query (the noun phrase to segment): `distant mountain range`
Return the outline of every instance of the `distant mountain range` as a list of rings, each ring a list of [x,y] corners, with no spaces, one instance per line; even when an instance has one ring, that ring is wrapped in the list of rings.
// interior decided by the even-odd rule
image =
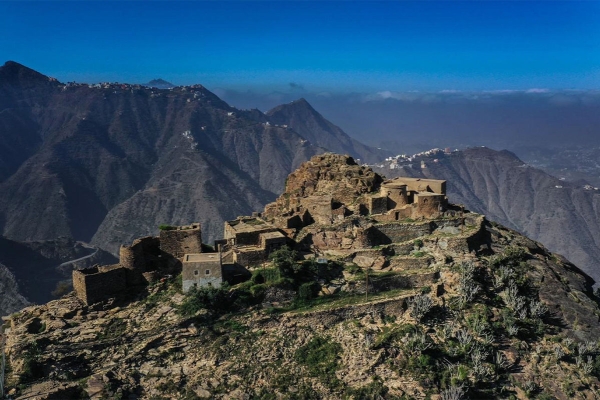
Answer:
[[[169,82],[159,78],[160,79],[154,79],[144,85],[144,86],[161,89],[170,89],[175,87],[177,86]]]
[[[534,147],[540,149],[554,147],[558,149],[575,145],[600,146],[600,90],[520,90],[464,92],[458,91],[427,92],[330,93],[305,90],[302,94],[321,114],[341,127],[346,133],[366,144],[385,148],[397,153],[414,153],[436,147],[461,148],[480,145],[513,151],[522,158],[526,155],[519,150],[524,147]],[[221,89],[215,89],[215,93],[230,104],[240,108],[253,107],[265,110],[298,97],[298,92],[259,93]]]

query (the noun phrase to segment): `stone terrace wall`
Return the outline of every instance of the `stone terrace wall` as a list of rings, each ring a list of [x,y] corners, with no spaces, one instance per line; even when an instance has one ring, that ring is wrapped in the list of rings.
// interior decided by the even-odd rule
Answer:
[[[370,246],[375,246],[402,242],[430,234],[433,229],[430,222],[420,223],[421,224],[411,223],[399,223],[377,224],[367,230],[368,240]]]
[[[391,257],[389,267],[390,265],[391,270],[400,271],[427,269],[435,260],[429,257],[423,257],[401,256]]]

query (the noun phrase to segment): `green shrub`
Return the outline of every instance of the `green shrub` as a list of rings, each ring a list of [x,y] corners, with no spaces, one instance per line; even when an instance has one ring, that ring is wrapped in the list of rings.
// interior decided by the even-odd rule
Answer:
[[[206,287],[198,288],[194,286],[188,293],[183,303],[179,308],[179,311],[182,315],[187,317],[192,316],[202,309],[207,309],[213,311],[222,311],[231,307],[233,299],[228,294],[229,286],[225,282],[220,288],[210,287]]]
[[[250,293],[255,297],[259,297],[263,296],[268,286],[265,284],[257,284],[250,287]]]
[[[255,270],[252,275],[251,280],[253,284],[273,284],[277,282],[281,279],[281,273],[279,269],[275,268],[269,268],[265,269]]]
[[[64,280],[58,282],[55,288],[51,293],[52,297],[59,298],[72,291],[73,290],[72,281],[70,280]]]
[[[297,349],[295,353],[295,360],[300,364],[306,367],[310,376],[317,377],[321,379],[324,383],[335,384],[336,382],[335,372],[338,367],[338,361],[342,348],[340,344],[331,340],[331,339],[319,336],[315,336],[306,344]]]
[[[301,301],[305,301],[310,300],[315,297],[318,292],[319,288],[319,285],[315,282],[309,282],[301,285],[298,290],[298,299]]]
[[[171,230],[176,230],[177,228],[176,226],[172,226],[167,224],[163,224],[159,225],[159,227],[160,230],[166,230],[164,231]]]
[[[345,270],[354,275],[360,272],[362,272],[362,270],[358,265],[354,263],[349,263],[351,264],[346,264],[344,268],[345,268]]]

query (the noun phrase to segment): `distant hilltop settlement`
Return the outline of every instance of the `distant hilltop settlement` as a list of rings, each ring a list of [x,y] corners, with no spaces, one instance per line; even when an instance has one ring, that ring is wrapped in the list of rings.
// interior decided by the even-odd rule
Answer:
[[[215,241],[214,249],[202,243],[202,229],[199,223],[183,226],[161,226],[159,237],[146,237],[135,240],[130,246],[121,246],[119,263],[73,271],[73,284],[77,297],[88,305],[116,297],[168,275],[182,274],[182,291],[187,292],[193,287],[220,287],[224,280],[234,285],[251,277],[251,270],[267,262],[271,253],[283,246],[288,246],[308,258],[346,260],[365,267],[398,268],[402,265],[391,265],[389,260],[368,254],[372,247],[404,243],[436,231],[459,234],[467,218],[472,226],[481,216],[463,212],[460,207],[449,204],[446,195],[446,181],[402,177],[387,181],[367,167],[358,165],[351,157],[327,153],[312,158],[289,176],[284,193],[274,202],[267,205],[263,212],[224,222],[224,239]],[[413,268],[415,263],[427,263],[428,259],[408,258],[403,260]],[[393,262],[402,264],[403,259],[399,257]],[[412,242],[408,242],[411,251],[413,246]]]

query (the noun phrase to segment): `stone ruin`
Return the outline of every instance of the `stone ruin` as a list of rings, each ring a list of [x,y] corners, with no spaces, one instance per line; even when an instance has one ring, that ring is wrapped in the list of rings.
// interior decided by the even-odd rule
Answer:
[[[369,214],[379,221],[396,221],[409,218],[414,219],[422,218],[427,219],[437,218],[447,210],[448,202],[446,195],[446,181],[442,180],[401,177],[385,181],[381,185],[379,195],[369,197],[367,205]]]
[[[202,245],[201,228],[199,222],[188,226],[173,227],[161,230],[159,237],[146,237],[135,240],[130,246],[121,245],[119,253],[120,259],[118,264],[102,266],[97,265],[90,268],[73,271],[73,287],[78,297],[86,304],[92,304],[124,293],[131,289],[143,287],[154,281],[160,276],[179,273],[185,265],[183,257],[187,254],[202,254]]]
[[[200,224],[163,229],[158,237],[149,237],[136,240],[132,245],[121,247],[119,265],[99,266],[73,272],[73,284],[78,297],[88,304],[121,294],[132,288],[146,285],[162,275],[181,272],[184,293],[194,286],[220,286],[223,281],[242,281],[250,275],[248,269],[264,263],[272,252],[287,244],[299,250],[319,254],[326,250],[339,253],[362,251],[372,247],[406,242],[438,230],[456,231],[465,219],[456,218],[458,207],[447,204],[446,181],[405,177],[386,180],[367,167],[358,165],[351,157],[328,153],[314,157],[288,176],[284,193],[274,202],[267,205],[263,212],[224,222],[224,239],[215,241],[216,253],[204,253]]]
[[[288,240],[286,235],[279,229],[256,215],[252,217],[239,217],[235,220],[225,222],[224,227],[224,239],[216,242],[217,246],[221,246],[224,259],[232,263],[240,266],[247,267],[261,264],[267,260],[270,253],[286,244]]]
[[[356,164],[352,157],[333,154],[325,154],[314,157],[289,176],[284,193],[274,202],[267,205],[263,215],[264,219],[291,236],[303,228],[313,224],[321,226],[334,225],[343,221],[348,217],[368,216],[379,222],[398,221],[408,219],[433,219],[442,216],[448,208],[448,201],[446,195],[446,181],[440,180],[403,177],[384,181],[382,177],[375,173],[369,168]]]

